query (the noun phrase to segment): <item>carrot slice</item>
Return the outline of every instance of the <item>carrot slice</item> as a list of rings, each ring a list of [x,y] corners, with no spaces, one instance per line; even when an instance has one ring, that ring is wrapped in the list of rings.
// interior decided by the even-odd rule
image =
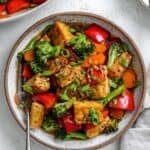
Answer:
[[[136,79],[137,77],[135,71],[132,69],[127,69],[123,75],[123,80],[126,88],[133,88],[134,87],[136,83]]]
[[[116,119],[122,119],[125,113],[125,111],[124,110],[116,109],[110,109],[110,116]]]
[[[36,58],[35,57],[34,51],[30,50],[28,52],[27,50],[24,54],[24,60],[28,62],[32,61]]]

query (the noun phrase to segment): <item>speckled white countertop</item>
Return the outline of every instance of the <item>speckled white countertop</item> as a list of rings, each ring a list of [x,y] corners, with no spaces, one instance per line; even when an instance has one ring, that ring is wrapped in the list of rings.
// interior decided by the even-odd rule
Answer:
[[[144,58],[146,66],[148,66],[150,59],[150,18],[150,10],[141,5],[138,0],[107,0],[109,1],[103,0],[50,0],[50,4],[46,6],[38,11],[31,14],[19,20],[17,20],[8,24],[0,24],[0,74],[1,72],[0,81],[0,139],[0,150],[25,150],[25,134],[22,130],[17,124],[10,112],[7,105],[3,91],[3,71],[7,58],[12,47],[15,42],[19,37],[27,28],[38,20],[46,16],[56,12],[69,11],[79,11],[79,10],[91,12],[104,16],[118,24],[120,26],[130,34],[140,48]],[[47,150],[50,148],[45,147],[32,139],[32,150]],[[117,150],[118,144],[117,142],[107,146],[100,150]]]

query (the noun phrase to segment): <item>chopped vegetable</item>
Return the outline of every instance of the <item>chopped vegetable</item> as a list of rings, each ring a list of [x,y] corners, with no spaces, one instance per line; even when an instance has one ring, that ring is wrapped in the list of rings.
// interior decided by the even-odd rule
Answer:
[[[120,43],[122,48],[123,48],[124,51],[128,51],[129,49],[129,47],[127,43],[123,42]]]
[[[87,29],[86,28],[85,34],[94,41],[98,43],[99,43],[105,40],[109,37],[109,32],[107,31],[103,28],[95,24],[90,25]]]
[[[51,46],[49,42],[45,41],[40,42],[36,43],[35,48],[37,49],[36,52],[36,57],[37,61],[40,65],[44,65],[46,63],[48,58],[56,56],[55,55],[55,49]]]
[[[103,65],[105,63],[106,59],[106,58],[105,54],[101,53],[98,53],[90,55],[87,59],[85,59],[84,63],[86,64],[87,63],[91,65]]]
[[[70,40],[69,44],[72,46],[73,46],[73,50],[80,59],[83,59],[87,56],[92,52],[93,52],[94,48],[94,45],[88,40],[84,34],[80,33],[79,34],[75,36],[75,37]]]
[[[30,51],[26,51],[24,54],[24,60],[28,62],[30,62],[34,60],[35,59],[35,55],[33,50],[28,50]]]
[[[26,82],[23,86],[23,90],[28,93],[31,94],[33,94],[33,90],[31,85],[27,83]]]
[[[43,76],[50,76],[54,73],[50,70],[42,70],[44,71],[40,74]]]
[[[119,60],[120,64],[124,67],[127,68],[129,65],[128,61],[125,60],[125,59],[121,57]]]
[[[111,92],[104,98],[100,100],[100,103],[104,105],[105,106],[113,99],[124,92],[125,88],[125,86],[124,85],[120,85],[119,87]]]
[[[135,107],[134,104],[134,97],[132,92],[126,89],[122,95],[120,95],[121,93],[119,95],[119,96],[116,97],[115,101],[111,101],[109,104],[109,107],[123,110],[132,111],[133,111]]]
[[[32,75],[30,67],[26,64],[24,64],[22,73],[22,77],[27,78],[27,79],[31,77]]]
[[[97,83],[105,80],[105,76],[103,72],[99,69],[99,70],[91,68],[90,68],[88,72],[87,79],[89,84],[97,84]]]
[[[58,127],[58,125],[53,119],[48,116],[46,117],[45,117],[43,122],[42,127],[46,132],[51,132],[55,131]]]
[[[61,49],[60,54],[66,58],[69,58],[70,56],[70,51],[67,49],[63,49],[65,48]]]
[[[74,28],[69,28],[69,30],[71,33],[75,33],[76,31],[76,29]]]
[[[74,120],[73,115],[70,114],[66,114],[63,118],[64,123],[67,134],[69,132],[73,132],[77,131],[81,129],[81,125],[76,124]]]
[[[106,118],[109,116],[109,110],[108,109],[104,109],[102,113],[103,113],[103,117]]]
[[[118,130],[119,120],[117,119],[111,119],[111,125],[109,127],[105,128],[104,132],[108,134],[113,133],[111,132],[116,132]]]
[[[70,132],[66,134],[65,139],[66,140],[70,140],[74,139],[85,140],[87,138],[86,134],[78,132]]]
[[[107,46],[105,42],[100,42],[102,43],[95,43],[95,53],[102,53],[106,52],[107,48]]]
[[[112,80],[114,79],[109,79],[109,85],[111,88],[112,89],[116,89],[119,85],[123,84],[123,82],[122,78],[117,78],[119,79],[116,79]]]
[[[125,111],[124,110],[116,109],[110,109],[110,116],[116,119],[122,119],[124,117]]]
[[[83,99],[86,98],[92,97],[90,96],[93,95],[93,92],[89,84],[85,84],[87,85],[83,85],[80,90],[80,87],[79,89],[79,93],[82,99],[83,97]]]
[[[42,67],[36,62],[34,61],[30,63],[31,70],[35,73],[39,73],[42,72]]]
[[[94,108],[91,108],[89,112],[89,121],[95,125],[97,125],[99,122],[99,116],[97,112]]]
[[[132,69],[127,69],[123,75],[123,81],[125,85],[126,88],[134,88],[136,84],[137,78],[137,76],[134,70]]]
[[[110,68],[113,64],[115,60],[123,51],[119,43],[114,43],[110,46],[109,51],[109,53],[107,67]]]
[[[65,91],[61,94],[60,95],[60,99],[63,101],[69,101],[70,98],[69,97],[67,94],[67,89],[65,89]]]
[[[53,114],[53,116],[57,118],[61,118],[63,115],[67,113],[72,106],[72,103],[74,103],[70,101],[68,102],[60,103],[56,103],[53,108],[52,110]]]
[[[95,125],[91,123],[86,123],[84,127],[85,131],[86,131],[95,127]]]
[[[55,104],[57,100],[57,96],[55,94],[51,93],[41,93],[43,94],[39,94],[33,95],[32,100],[34,101],[41,102],[45,107],[45,108],[49,109],[50,108]]]

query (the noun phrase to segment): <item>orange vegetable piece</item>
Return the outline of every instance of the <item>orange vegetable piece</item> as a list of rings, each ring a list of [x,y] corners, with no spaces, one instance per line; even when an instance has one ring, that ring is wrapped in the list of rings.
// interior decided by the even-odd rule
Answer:
[[[124,110],[116,109],[110,109],[110,116],[116,119],[122,119],[125,113],[125,111]]]
[[[87,68],[91,66],[92,65],[103,65],[104,64],[106,60],[106,56],[102,53],[96,53],[98,54],[93,54],[87,57],[84,61],[82,65],[82,67]]]
[[[17,93],[15,93],[14,98],[15,104],[18,105],[19,105],[20,102],[19,97]]]
[[[30,50],[28,52],[27,50],[24,54],[24,60],[28,62],[32,61],[36,58],[35,57],[34,51]]]
[[[107,49],[106,43],[104,42],[100,42],[102,43],[95,43],[95,52],[98,53],[104,53]]]
[[[89,63],[89,59],[85,59],[82,65],[83,68],[88,68],[92,65]]]
[[[132,69],[127,69],[123,75],[123,80],[126,88],[133,88],[135,86],[136,82],[137,76],[134,70]]]
[[[105,63],[106,57],[103,53],[99,53],[95,55],[91,55],[89,58],[89,62],[90,64],[99,65],[103,65]]]

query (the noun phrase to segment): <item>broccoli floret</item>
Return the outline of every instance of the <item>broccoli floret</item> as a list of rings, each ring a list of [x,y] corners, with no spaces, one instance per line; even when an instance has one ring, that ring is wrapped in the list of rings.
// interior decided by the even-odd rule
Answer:
[[[73,102],[71,101],[67,101],[69,102],[59,103],[55,104],[52,110],[53,117],[57,118],[61,118],[62,116],[68,112],[68,111],[72,106]]]
[[[94,108],[91,108],[89,112],[89,120],[92,124],[97,125],[99,122],[99,116],[97,112]]]
[[[48,116],[46,117],[45,117],[43,122],[42,127],[46,132],[50,132],[54,131],[58,128],[58,124],[51,118]]]
[[[45,64],[46,63],[48,58],[56,56],[55,55],[55,49],[51,46],[49,42],[45,41],[41,41],[41,42],[36,43],[35,47],[36,49],[36,59],[37,61],[41,66]]]
[[[105,129],[104,132],[108,134],[114,132],[116,132],[118,129],[118,127],[120,120],[116,119],[111,119],[112,122],[110,126]]]
[[[83,59],[88,55],[93,52],[94,48],[94,44],[93,44],[85,37],[87,36],[81,33],[78,33],[75,37],[70,40],[69,44],[74,47],[73,48],[73,49],[77,56],[81,59]]]
[[[58,47],[52,47],[49,42],[45,41],[40,41],[39,43],[38,41],[35,45],[35,54],[36,58],[35,61],[34,61],[30,63],[31,69],[34,73],[37,73],[42,72],[43,65],[45,65],[48,59],[52,57],[54,57],[60,54],[60,48]],[[21,55],[17,56],[21,58]]]
[[[31,69],[34,73],[38,73],[42,71],[42,69],[41,65],[36,62],[37,61],[32,61],[30,64]]]
[[[122,47],[120,43],[114,43],[110,46],[109,51],[109,53],[107,67],[110,68],[113,64],[115,60],[121,53],[125,51]]]
[[[123,84],[123,79],[121,78],[117,78],[119,79],[116,79],[112,80],[114,79],[109,79],[109,83],[111,90],[111,91],[115,89],[122,84]]]

